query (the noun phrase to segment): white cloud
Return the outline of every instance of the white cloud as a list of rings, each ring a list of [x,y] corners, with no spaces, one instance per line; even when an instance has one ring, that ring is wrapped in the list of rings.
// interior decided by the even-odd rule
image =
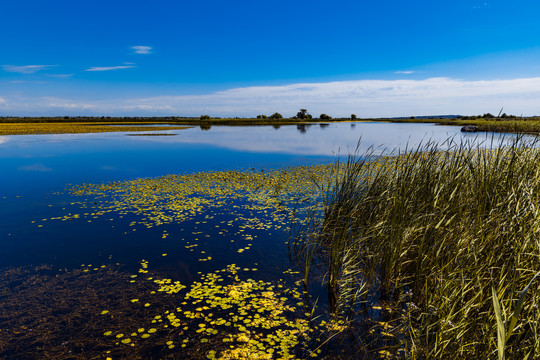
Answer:
[[[48,82],[40,81],[34,81],[19,80],[15,80],[10,82],[10,83],[17,84],[23,84],[21,83],[28,84],[45,84]]]
[[[470,81],[447,78],[431,78],[423,80],[365,80],[322,83],[304,83],[279,86],[268,86],[237,88],[205,95],[166,96],[127,100],[121,103],[124,109],[135,106],[141,109],[143,105],[148,110],[158,111],[164,106],[170,106],[179,113],[191,115],[206,113],[222,116],[251,116],[262,113],[269,114],[277,111],[286,116],[294,114],[301,108],[306,108],[314,115],[325,113],[335,116],[347,116],[353,113],[363,117],[378,116],[387,117],[414,114],[418,115],[492,112],[502,106],[517,113],[538,114],[540,110],[537,100],[540,96],[540,78],[531,78],[507,80]]]
[[[26,65],[22,66],[12,65],[2,65],[4,71],[8,72],[12,72],[26,74],[31,74],[45,69],[54,66],[52,65]]]
[[[152,47],[148,46],[132,46],[131,49],[133,49],[136,54],[150,54],[152,49]]]
[[[174,115],[197,116],[204,114],[219,116],[254,116],[258,114],[271,114],[277,111],[286,116],[292,116],[301,108],[305,108],[316,117],[323,112],[334,117],[347,116],[353,113],[361,117],[386,117],[420,115],[453,114],[476,114],[488,112],[495,113],[503,106],[506,113],[530,115],[540,115],[540,77],[503,80],[464,80],[449,78],[432,78],[421,80],[363,80],[317,83],[301,83],[278,86],[264,86],[237,88],[201,95],[165,96],[156,96],[141,98],[118,98],[80,101],[71,99],[45,98],[9,98],[9,103],[2,106],[14,113],[37,115],[62,109],[78,115]]]
[[[86,71],[105,71],[118,70],[122,69],[135,68],[135,66],[129,65],[121,65],[123,66],[104,67],[91,67],[85,70]]]
[[[46,107],[51,108],[59,108],[71,110],[81,110],[98,109],[98,106],[94,104],[79,103],[75,103],[64,100],[61,100],[57,102],[51,102],[44,104]]]
[[[66,78],[71,77],[75,74],[48,74],[46,75],[50,77],[61,78]]]
[[[416,71],[396,71],[393,73],[400,74],[411,74],[415,72]]]
[[[478,9],[488,7],[488,3],[486,2],[482,2],[484,3],[478,4],[473,6],[473,9]]]

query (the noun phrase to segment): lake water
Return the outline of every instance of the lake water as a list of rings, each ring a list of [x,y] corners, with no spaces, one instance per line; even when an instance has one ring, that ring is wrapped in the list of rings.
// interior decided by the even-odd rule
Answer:
[[[270,126],[254,127],[214,127],[206,131],[196,127],[185,130],[164,132],[176,136],[127,136],[123,133],[10,136],[0,136],[0,198],[6,196],[36,194],[62,190],[67,183],[100,182],[192,172],[252,168],[273,168],[291,165],[318,163],[332,161],[339,154],[347,154],[354,151],[360,139],[360,153],[371,146],[389,150],[411,146],[430,139],[441,142],[452,137],[457,141],[477,138],[484,139],[485,135],[460,133],[459,127],[437,126],[430,124],[358,123],[332,123],[328,125],[313,125],[304,127],[284,126],[277,129]]]
[[[214,126],[207,130],[195,127],[184,130],[161,132],[173,136],[130,136],[124,133],[53,135],[0,136],[0,271],[21,266],[45,266],[51,271],[70,273],[71,269],[84,269],[89,272],[120,265],[123,274],[144,273],[141,260],[149,261],[151,270],[187,285],[195,281],[203,274],[222,269],[233,263],[248,269],[258,269],[250,275],[261,281],[275,281],[290,268],[285,244],[288,236],[286,220],[277,208],[265,207],[270,195],[261,200],[256,198],[259,187],[237,190],[242,196],[226,195],[219,199],[213,193],[203,196],[215,202],[197,208],[200,198],[189,191],[209,179],[190,180],[161,193],[159,199],[152,199],[164,182],[132,182],[141,178],[153,178],[171,174],[188,174],[232,170],[247,171],[254,175],[246,181],[270,181],[260,175],[291,166],[329,163],[358,149],[361,153],[374,146],[376,155],[384,150],[403,149],[430,140],[442,142],[452,137],[455,141],[491,141],[491,136],[461,133],[459,127],[436,126],[431,124],[403,124],[358,122],[303,126],[222,127]],[[120,186],[76,196],[65,190],[73,185],[106,183],[132,181]],[[101,350],[87,348],[96,356]],[[20,279],[12,282],[15,290],[19,285]],[[0,356],[13,356],[12,349]],[[196,210],[187,209],[185,204],[193,205]],[[51,293],[50,298],[64,295]],[[122,357],[130,354],[119,352]]]

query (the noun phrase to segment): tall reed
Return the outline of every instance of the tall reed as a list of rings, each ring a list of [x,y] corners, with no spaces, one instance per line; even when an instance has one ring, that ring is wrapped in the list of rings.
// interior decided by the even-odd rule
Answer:
[[[376,302],[385,304],[392,324],[384,333],[390,341],[384,341],[384,353],[394,357],[417,358],[520,358],[540,356],[540,281],[533,281],[540,268],[540,153],[537,141],[518,137],[509,144],[491,144],[487,147],[450,141],[443,145],[450,148],[442,152],[440,144],[430,142],[392,156],[381,157],[374,161],[366,161],[367,156],[350,156],[347,162],[335,164],[333,181],[320,185],[322,203],[315,204],[309,220],[296,234],[291,250],[295,258],[304,263],[305,279],[322,270],[334,315],[371,326],[370,334],[379,323],[365,304]],[[381,343],[363,344],[374,354],[379,354]],[[356,339],[366,338],[362,332]]]

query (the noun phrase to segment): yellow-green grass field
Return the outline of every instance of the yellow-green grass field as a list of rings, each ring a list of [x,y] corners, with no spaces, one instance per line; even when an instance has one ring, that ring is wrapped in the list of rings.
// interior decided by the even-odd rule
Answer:
[[[140,132],[187,129],[187,126],[160,126],[158,125],[150,127],[140,125],[146,125],[146,123],[136,124],[108,123],[95,123],[91,124],[85,123],[4,123],[0,125],[0,136],[9,135],[25,135],[48,134],[66,134],[89,133],[122,132]]]

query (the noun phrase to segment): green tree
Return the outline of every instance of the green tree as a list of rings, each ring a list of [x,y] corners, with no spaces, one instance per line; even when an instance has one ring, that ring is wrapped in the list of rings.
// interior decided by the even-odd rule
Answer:
[[[284,117],[281,114],[276,112],[276,113],[273,114],[269,117],[272,119],[281,119]]]
[[[211,119],[210,116],[206,115],[201,115],[200,118],[200,120],[207,120]]]
[[[322,120],[330,120],[331,118],[332,117],[328,115],[323,113],[324,114],[322,114],[318,117]]]
[[[307,109],[300,109],[300,111],[296,114],[297,118],[302,119],[309,119],[312,117],[308,114],[307,113]]]
[[[352,119],[350,120],[356,120],[357,118],[358,117],[354,114],[351,114],[350,118]]]

